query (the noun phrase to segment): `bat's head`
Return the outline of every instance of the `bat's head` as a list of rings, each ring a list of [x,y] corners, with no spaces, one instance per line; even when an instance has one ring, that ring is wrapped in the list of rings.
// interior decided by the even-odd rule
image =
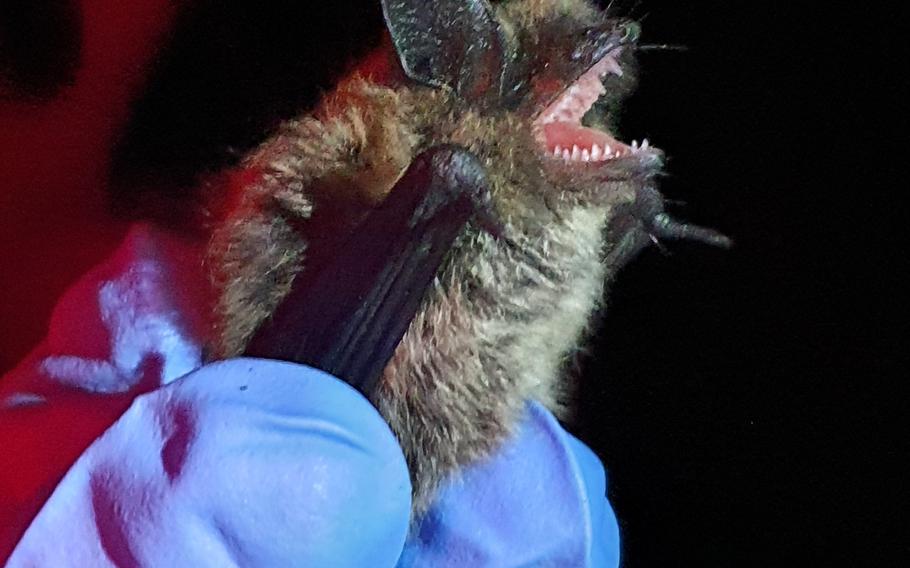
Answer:
[[[450,93],[460,104],[462,114],[466,108],[483,117],[509,116],[509,123],[488,122],[485,129],[479,128],[456,142],[466,143],[488,160],[496,160],[491,142],[507,140],[513,152],[517,147],[536,156],[530,164],[527,156],[519,158],[521,168],[540,167],[540,172],[562,191],[578,186],[650,177],[660,169],[663,154],[645,142],[628,144],[619,141],[611,131],[620,103],[635,84],[634,54],[641,29],[635,21],[612,17],[583,0],[508,0],[493,6],[484,0],[442,0],[431,4],[417,0],[388,0],[383,3],[385,17],[402,70],[411,81]],[[522,130],[531,139],[517,145],[513,135]]]

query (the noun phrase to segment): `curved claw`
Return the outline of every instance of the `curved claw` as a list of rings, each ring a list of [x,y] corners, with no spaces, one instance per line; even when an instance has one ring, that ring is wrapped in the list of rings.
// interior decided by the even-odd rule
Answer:
[[[618,212],[607,228],[607,239],[611,247],[605,259],[607,265],[617,270],[626,265],[643,250],[654,244],[659,244],[660,239],[673,240],[690,240],[723,248],[729,248],[734,244],[730,238],[717,231],[696,225],[679,222],[672,218],[664,209],[666,201],[655,187],[646,186],[639,189],[633,202]]]
[[[611,247],[604,260],[605,263],[611,272],[617,271],[629,263],[642,251],[650,246],[653,242],[648,233],[639,226],[627,231],[620,236],[618,241],[611,242]]]
[[[691,224],[676,221],[664,211],[644,220],[645,227],[650,234],[659,239],[690,240],[701,242],[713,246],[724,248],[730,248],[733,244],[732,239],[715,230]]]

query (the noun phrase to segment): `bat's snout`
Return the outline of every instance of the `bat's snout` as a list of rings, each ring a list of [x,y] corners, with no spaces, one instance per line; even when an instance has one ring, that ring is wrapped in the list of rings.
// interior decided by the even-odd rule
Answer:
[[[591,28],[585,32],[583,40],[576,46],[571,56],[572,60],[592,64],[618,49],[636,43],[641,35],[641,26],[637,21],[625,20],[602,27]]]
[[[620,26],[623,34],[621,40],[622,44],[625,45],[636,43],[641,35],[641,27],[639,23],[635,21],[627,21]]]

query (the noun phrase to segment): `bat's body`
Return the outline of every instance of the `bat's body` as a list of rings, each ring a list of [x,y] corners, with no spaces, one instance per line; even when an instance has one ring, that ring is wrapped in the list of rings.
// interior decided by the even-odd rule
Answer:
[[[492,8],[484,2],[447,0],[436,3],[432,14],[423,13],[424,2],[391,0],[383,3],[392,41],[326,99],[314,113],[289,122],[248,160],[228,217],[212,243],[221,286],[221,356],[243,353],[256,332],[273,314],[301,274],[330,262],[340,243],[348,242],[395,187],[413,188],[419,176],[405,173],[421,152],[453,147],[483,169],[483,183],[504,234],[460,227],[416,310],[371,396],[396,433],[409,460],[415,488],[415,510],[425,509],[438,482],[460,467],[490,453],[510,433],[527,399],[537,399],[558,410],[566,395],[565,363],[582,342],[589,319],[602,303],[605,285],[620,266],[656,237],[691,237],[722,244],[724,239],[711,231],[674,223],[665,214],[653,181],[663,162],[658,149],[618,142],[604,125],[613,105],[629,90],[638,25],[609,18],[583,0],[510,0]]]

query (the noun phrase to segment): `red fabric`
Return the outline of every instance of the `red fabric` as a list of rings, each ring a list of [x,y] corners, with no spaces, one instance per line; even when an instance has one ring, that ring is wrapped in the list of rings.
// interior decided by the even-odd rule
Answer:
[[[150,62],[167,35],[178,7],[176,0],[71,0],[81,5],[83,28],[82,56],[74,85],[63,89],[54,99],[34,101],[0,99],[0,247],[4,247],[0,259],[0,373],[10,369],[37,344],[43,334],[55,299],[79,276],[111,253],[125,233],[127,224],[110,216],[105,199],[111,150],[128,117],[130,104],[142,87]]]
[[[0,100],[0,248],[0,295],[0,376],[40,342],[57,297],[80,275],[110,254],[125,234],[128,223],[111,217],[105,203],[111,150],[128,117],[130,105],[143,83],[154,55],[164,41],[179,6],[177,0],[73,0],[80,3],[83,23],[83,55],[74,84],[49,101]],[[45,396],[47,403],[0,411],[0,563],[9,555],[14,544],[61,477],[81,452],[122,414],[141,388],[122,394],[100,396],[54,384],[35,372],[14,372],[0,379],[0,399],[8,393],[25,392]],[[18,368],[32,368],[51,351],[47,340],[32,351]],[[70,336],[98,337],[102,330],[87,328],[79,332],[79,317],[69,317],[78,326]],[[145,369],[154,373],[155,360],[148,360]]]
[[[44,405],[4,411],[0,415],[0,438],[3,454],[0,472],[0,561],[7,558],[28,526],[56,485],[79,455],[127,409],[134,394],[101,397],[79,392],[60,392]]]
[[[208,281],[201,270],[203,243],[143,224],[136,224],[113,256],[80,279],[63,296],[54,311],[47,339],[13,371],[0,380],[0,560],[9,555],[19,538],[69,467],[79,455],[127,409],[135,397],[198,368],[202,362],[201,344],[209,325],[206,315],[210,313]]]

